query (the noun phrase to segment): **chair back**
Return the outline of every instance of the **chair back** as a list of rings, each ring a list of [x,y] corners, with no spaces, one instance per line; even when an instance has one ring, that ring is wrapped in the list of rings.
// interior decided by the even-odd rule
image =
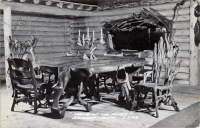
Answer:
[[[33,86],[32,89],[35,88],[36,88],[35,74],[34,71],[32,64],[30,60],[25,60],[17,58],[10,59],[9,57],[8,61],[9,67],[9,72],[10,76],[13,89],[18,88],[18,85],[22,86],[26,86],[28,84]]]
[[[127,74],[125,70],[125,67],[121,66],[119,66],[116,73],[116,79],[118,83],[124,83],[124,82],[127,78]]]
[[[163,67],[164,61],[166,56],[165,53],[165,48],[166,48],[163,38],[161,37],[159,42],[158,43],[157,45],[155,42],[154,46],[153,55],[153,82],[155,83],[159,83],[160,81],[161,72]]]
[[[176,75],[182,61],[179,61],[176,65],[177,57],[177,56],[180,50],[178,46],[175,42],[171,41],[170,43],[170,41],[166,39],[168,37],[165,37],[165,41],[161,36],[159,43],[154,45],[153,58],[153,82],[158,83],[160,82],[162,70],[165,66],[166,67],[165,72],[165,83],[169,83],[168,82],[172,83]]]
[[[19,41],[15,39],[13,39],[10,35],[9,40],[9,44],[10,54],[11,58],[18,58],[29,59],[27,58],[31,59],[27,56],[29,56],[30,53],[31,55],[32,61],[35,62],[34,48],[36,45],[39,39],[31,36],[31,39],[23,42],[24,41]]]
[[[166,70],[167,76],[165,80],[164,85],[172,85],[173,81],[175,78],[177,74],[179,69],[182,62],[182,60],[180,60],[176,65],[172,64],[174,65],[170,65],[169,68],[168,66]]]
[[[39,69],[42,73],[43,78],[43,82],[48,83],[56,83],[58,80],[58,67],[54,67],[44,66],[40,66],[40,69]]]

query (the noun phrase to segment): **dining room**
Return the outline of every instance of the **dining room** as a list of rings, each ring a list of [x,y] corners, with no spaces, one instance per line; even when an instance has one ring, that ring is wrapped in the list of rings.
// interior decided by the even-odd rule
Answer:
[[[0,18],[1,22],[0,31],[0,50],[1,112],[2,128],[13,127],[13,124],[19,127],[67,127],[68,123],[70,127],[152,127],[197,127],[199,122],[198,108],[199,102],[199,46],[200,38],[199,34],[200,28],[200,0],[165,0],[160,1],[154,0],[80,0],[2,0],[0,7],[1,13]],[[179,118],[193,113],[194,117],[187,116],[183,119],[186,123],[179,123]],[[36,124],[31,126],[28,122],[34,122],[38,120],[45,122]],[[18,124],[17,118],[24,121]]]

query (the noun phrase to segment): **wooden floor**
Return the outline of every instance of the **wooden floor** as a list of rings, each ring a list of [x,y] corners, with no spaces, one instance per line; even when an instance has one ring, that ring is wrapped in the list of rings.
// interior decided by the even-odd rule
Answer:
[[[12,100],[11,94],[13,93],[10,89],[1,88],[1,128],[47,128],[45,127],[52,128],[75,128],[79,127],[84,128],[94,128],[92,127],[99,128],[128,128],[133,127],[138,128],[149,127],[170,116],[170,115],[177,114],[172,107],[166,107],[167,110],[160,110],[160,118],[154,118],[144,111],[142,112],[131,112],[121,107],[116,104],[114,98],[116,98],[118,94],[116,94],[113,96],[109,94],[104,93],[100,94],[108,99],[104,98],[99,102],[96,102],[91,100],[87,100],[93,103],[91,112],[86,112],[84,107],[77,104],[70,106],[67,110],[63,119],[54,119],[52,118],[50,109],[40,108],[37,115],[33,115],[33,108],[28,105],[24,103],[19,103],[21,104],[16,105],[15,112],[10,111]],[[190,86],[192,87],[186,86],[176,85],[174,88],[174,96],[178,103],[179,108],[182,110],[193,104],[198,102],[200,98],[200,93],[199,86]],[[186,116],[192,116],[191,114]],[[176,124],[177,120],[174,121]],[[78,117],[79,119],[75,118]],[[92,117],[94,118],[87,118]]]

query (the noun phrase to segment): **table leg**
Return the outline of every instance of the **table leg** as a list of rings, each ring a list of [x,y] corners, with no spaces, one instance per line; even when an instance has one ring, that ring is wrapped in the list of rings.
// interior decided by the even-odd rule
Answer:
[[[83,100],[81,98],[81,94],[83,90],[83,82],[80,83],[79,91],[77,95],[77,98],[80,104],[84,106],[88,112],[91,111],[91,105]]]
[[[100,101],[99,88],[99,76],[100,75],[96,74],[96,89],[97,87],[96,92],[96,97],[98,100],[99,101]]]
[[[54,98],[53,103],[51,109],[52,113],[55,118],[63,118],[67,107],[73,102],[74,98],[75,97],[71,97],[70,100],[66,101],[62,106],[59,105],[59,101],[61,96],[62,95],[67,84],[71,76],[70,75],[70,70],[69,70],[62,72],[60,76],[59,80],[56,84],[56,87],[52,88],[54,89]]]
[[[64,89],[63,88],[55,87],[54,89],[54,93],[55,97],[52,105],[51,110],[52,113],[55,118],[63,118],[66,110],[65,106],[59,107],[59,101],[60,97],[64,91]]]
[[[124,105],[125,93],[125,89],[123,85],[123,84],[120,85],[121,91],[118,97],[118,101],[120,105]]]

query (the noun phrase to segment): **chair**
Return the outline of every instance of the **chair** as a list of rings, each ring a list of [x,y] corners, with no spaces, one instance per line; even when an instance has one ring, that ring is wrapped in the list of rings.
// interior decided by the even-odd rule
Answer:
[[[150,107],[156,108],[155,109],[157,119],[159,117],[158,110],[160,107],[161,103],[164,103],[165,105],[169,105],[173,106],[176,111],[180,111],[175,100],[174,99],[172,93],[172,84],[175,77],[178,71],[177,71],[180,67],[180,65],[182,61],[179,61],[177,65],[173,66],[172,67],[167,69],[168,75],[166,79],[165,78],[164,83],[160,82],[161,83],[148,83],[140,84],[135,86],[136,100],[132,101],[135,103],[133,103],[135,108],[138,109],[139,109],[141,105],[143,108],[145,98],[146,100],[146,96],[144,97],[143,98],[142,94],[146,94],[148,92],[152,92],[152,102],[149,104],[145,106],[151,112],[155,111]]]
[[[107,74],[106,76],[106,72],[105,74],[103,73],[99,74],[98,73],[99,79],[99,85],[103,85],[105,89],[105,92],[106,90],[108,95],[110,92],[108,88],[108,86],[112,88],[113,90],[112,94],[114,95],[116,89],[115,84],[116,83],[112,80],[111,84],[110,81],[108,84],[107,80],[110,78]]]
[[[54,67],[44,66],[40,66],[40,71],[42,72],[43,76],[43,82],[50,83],[56,83],[58,80],[58,67]]]
[[[40,66],[40,70],[42,74],[43,78],[42,77],[42,82],[45,82],[46,84],[46,86],[44,86],[43,91],[44,89],[46,93],[45,94],[45,100],[46,100],[44,104],[43,105],[47,107],[47,106],[51,106],[50,99],[51,95],[53,91],[52,85],[53,86],[58,80],[58,67],[41,66]]]
[[[182,61],[179,61],[176,65],[176,60],[179,50],[178,46],[172,43],[166,45],[164,44],[162,38],[158,44],[155,44],[154,50],[153,61],[153,70],[147,73],[143,78],[143,82],[138,84],[139,85],[135,85],[134,90],[134,95],[132,98],[132,106],[131,110],[136,109],[142,108],[143,107],[147,108],[151,113],[155,110],[157,119],[159,117],[158,110],[162,102],[163,104],[173,106],[176,111],[180,111],[173,97],[172,92],[172,84],[175,77],[180,67]],[[162,69],[164,66],[165,68],[165,76],[164,82],[161,82],[160,77],[161,79],[161,75]],[[149,103],[145,103],[145,99],[146,101],[149,93],[151,93],[152,97],[150,97],[151,102]],[[149,75],[153,73],[153,77],[152,81],[148,82],[147,81],[148,75]],[[151,108],[155,108],[155,109],[151,109]]]
[[[132,97],[130,92],[132,92],[132,89],[130,84],[128,72],[129,72],[136,69],[134,68],[127,69],[123,66],[119,66],[116,73],[116,78],[114,79],[115,81],[116,86],[120,86],[121,90],[120,95],[119,93],[118,100],[120,105],[125,105],[125,106],[126,109],[130,109],[131,101],[132,100],[131,97]]]
[[[44,95],[41,92],[39,88],[45,84],[41,83],[39,84],[36,80],[35,76],[35,72],[33,68],[32,64],[30,60],[25,60],[17,58],[11,59],[9,57],[8,61],[9,67],[9,72],[11,80],[11,82],[13,90],[13,101],[11,109],[11,111],[14,111],[15,105],[16,104],[20,103],[18,102],[22,102],[29,103],[31,106],[33,101],[34,103],[34,114],[36,114],[38,105],[37,104],[37,99],[39,102],[41,98],[42,99]]]
[[[134,75],[133,73],[132,80],[132,85],[134,88],[134,85],[138,84],[142,81],[144,80],[144,76],[148,76],[147,79],[147,81],[153,81],[153,75],[152,71],[153,69],[153,65],[152,58],[148,58],[153,56],[150,55],[152,55],[152,51],[148,50],[146,50],[140,54],[139,57],[139,58],[143,58],[148,62],[143,66],[139,67],[137,71],[136,70]]]

